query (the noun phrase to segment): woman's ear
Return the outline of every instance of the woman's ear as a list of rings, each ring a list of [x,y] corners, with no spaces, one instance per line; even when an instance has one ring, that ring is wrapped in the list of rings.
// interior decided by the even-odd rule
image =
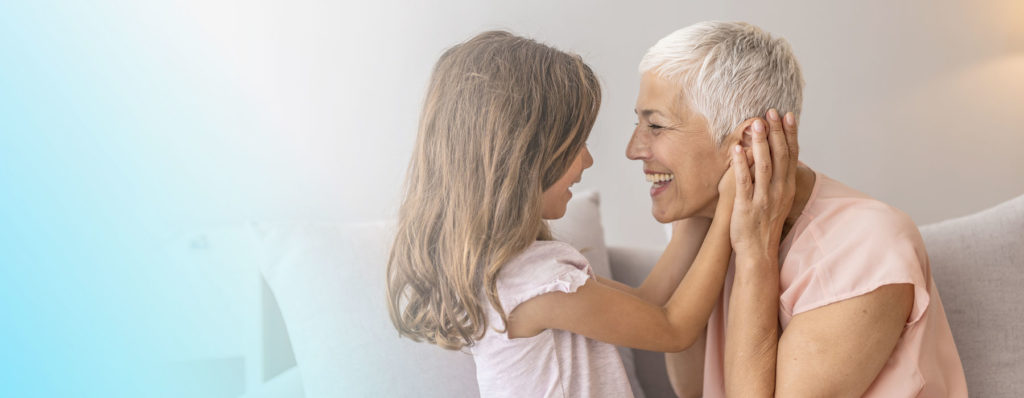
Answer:
[[[757,117],[753,117],[741,122],[730,134],[728,138],[730,145],[740,144],[745,150],[749,150],[751,147],[753,128],[752,126],[755,121],[761,119]]]
[[[724,143],[730,151],[733,145],[741,145],[745,153],[749,164],[753,164],[752,148],[751,144],[753,131],[753,123],[758,120],[762,120],[763,125],[767,127],[767,123],[762,119],[758,117],[753,117],[742,122],[727,136]]]

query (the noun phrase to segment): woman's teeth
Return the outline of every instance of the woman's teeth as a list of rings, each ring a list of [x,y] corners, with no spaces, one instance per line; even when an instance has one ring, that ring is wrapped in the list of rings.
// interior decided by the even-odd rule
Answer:
[[[651,174],[645,174],[647,182],[658,184],[661,183],[666,183],[674,179],[674,175],[665,173],[653,173]]]

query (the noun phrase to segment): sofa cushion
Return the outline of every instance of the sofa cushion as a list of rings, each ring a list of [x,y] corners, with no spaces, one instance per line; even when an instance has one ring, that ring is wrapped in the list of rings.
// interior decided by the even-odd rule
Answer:
[[[1024,283],[1024,195],[976,214],[924,226],[921,230],[927,249],[934,279],[937,285],[963,365],[970,395],[981,397],[1003,397],[1020,396],[1024,389],[1024,336],[1024,291],[1020,290]]]

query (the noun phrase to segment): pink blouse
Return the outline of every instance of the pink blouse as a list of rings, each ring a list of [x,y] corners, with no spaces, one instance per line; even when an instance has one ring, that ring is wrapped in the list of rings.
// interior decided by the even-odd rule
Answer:
[[[534,337],[510,339],[506,333],[494,330],[504,326],[497,312],[488,304],[489,324],[485,336],[471,348],[476,365],[481,397],[634,397],[620,356],[615,346],[563,330],[547,329]],[[536,241],[524,252],[504,266],[498,275],[497,292],[505,313],[509,314],[520,304],[536,296],[551,292],[573,293],[595,275],[586,258],[569,244],[556,241]]]
[[[911,219],[901,211],[850,188],[818,172],[812,193],[802,213],[780,247],[779,321],[784,331],[795,315],[871,292],[884,285],[909,283],[914,285],[914,305],[903,332],[889,360],[863,396],[872,397],[967,397],[966,383],[961,363],[939,295],[931,275],[928,259],[920,233]],[[709,321],[704,380],[704,397],[724,397],[724,339],[734,268],[730,267],[722,297]]]

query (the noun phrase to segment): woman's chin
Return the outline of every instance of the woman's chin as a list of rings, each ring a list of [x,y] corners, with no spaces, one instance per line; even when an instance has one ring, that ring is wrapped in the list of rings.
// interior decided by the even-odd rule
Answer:
[[[659,222],[664,224],[697,216],[702,216],[701,212],[677,203],[673,206],[660,205],[655,203],[652,208],[652,216]]]
[[[655,206],[652,210],[652,215],[656,221],[663,224],[672,222],[682,218],[676,216],[666,209],[661,209]]]

